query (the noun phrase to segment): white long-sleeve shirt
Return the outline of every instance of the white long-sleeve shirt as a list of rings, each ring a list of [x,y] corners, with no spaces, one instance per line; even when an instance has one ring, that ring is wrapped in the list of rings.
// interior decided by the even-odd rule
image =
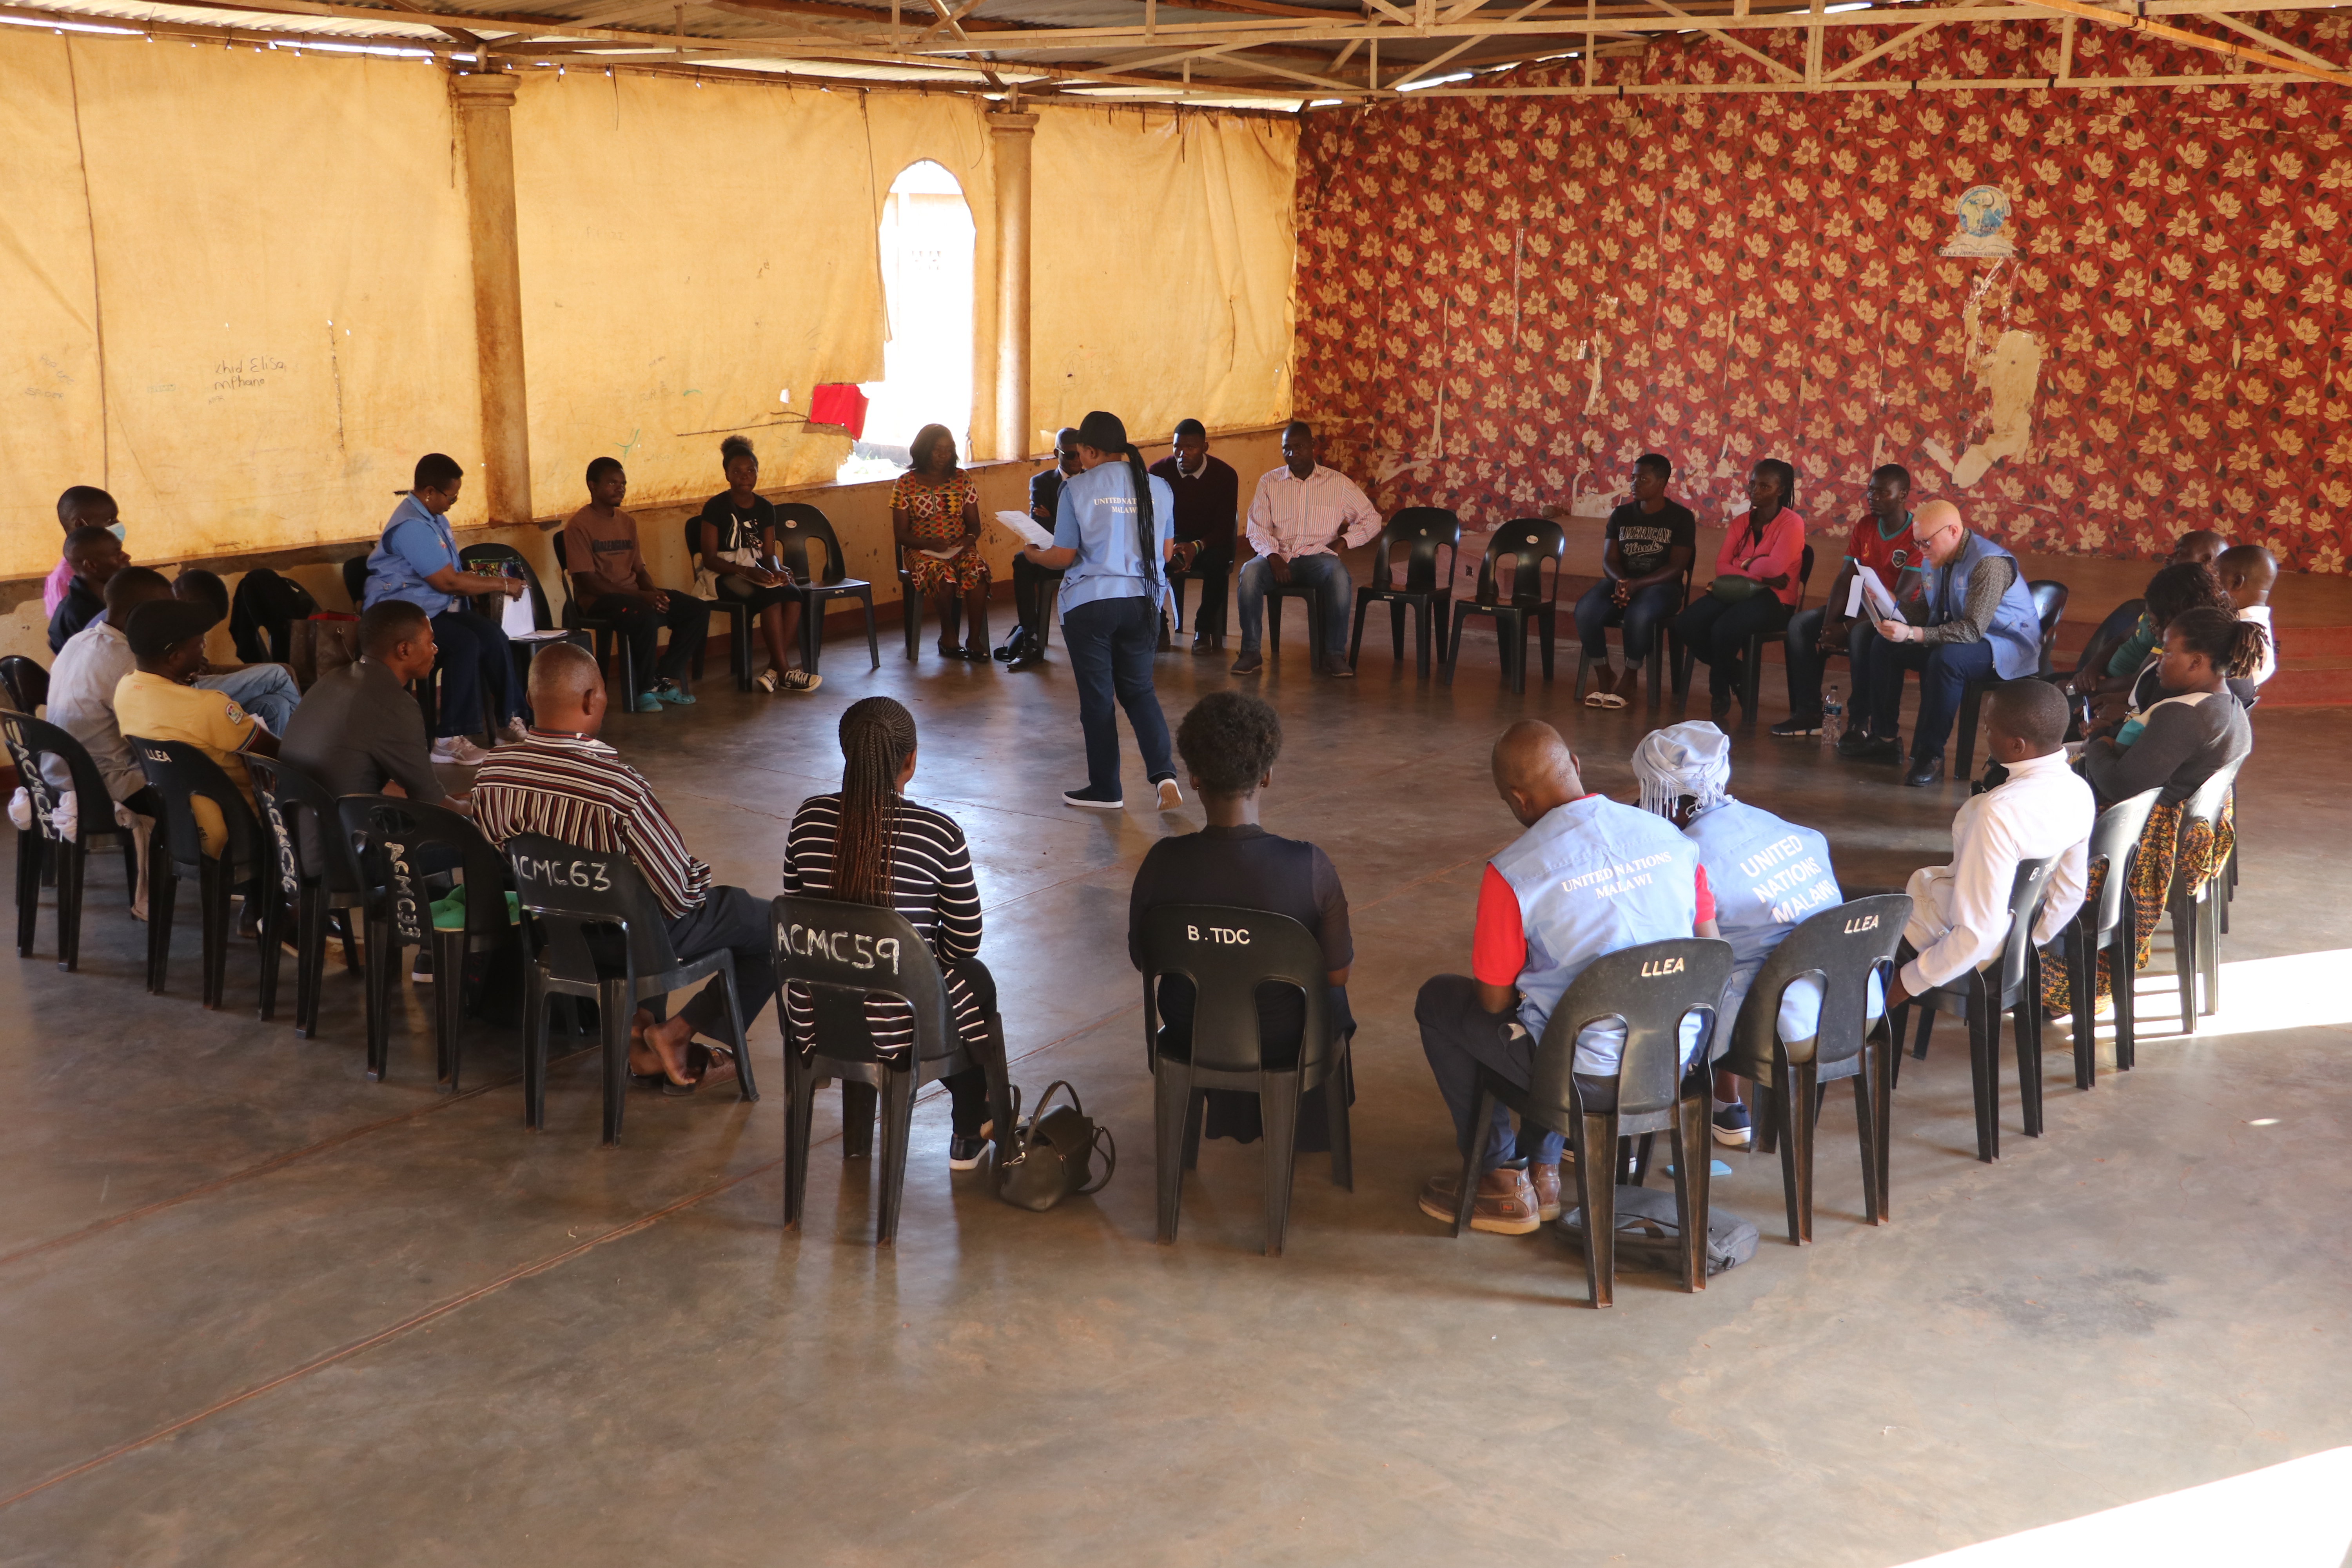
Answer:
[[[2044,909],[2032,935],[2037,946],[2046,944],[2076,914],[2084,898],[2088,837],[2097,813],[2091,787],[2070,768],[2063,750],[2011,765],[2001,786],[1969,800],[1953,817],[1953,860],[1934,880],[1948,884],[1937,889],[1937,919],[1925,923],[1944,928],[1899,974],[1906,990],[1914,994],[1942,985],[1999,954],[2010,929],[2008,907],[2019,862],[2057,856],[2059,859],[2046,888]]]
[[[1318,464],[1305,480],[1296,477],[1286,464],[1263,476],[1257,483],[1246,519],[1246,538],[1258,554],[1294,558],[1335,552],[1335,541],[1350,547],[1360,545],[1379,532],[1382,520],[1360,488],[1344,475]]]

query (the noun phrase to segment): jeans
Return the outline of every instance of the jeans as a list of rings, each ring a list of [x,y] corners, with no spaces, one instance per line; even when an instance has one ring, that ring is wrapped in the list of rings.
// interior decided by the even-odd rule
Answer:
[[[477,735],[526,711],[512,665],[509,642],[499,624],[478,615],[461,600],[459,606],[433,616],[440,677],[436,739]]]
[[[1530,1085],[1536,1041],[1512,1014],[1489,1014],[1479,1005],[1475,982],[1466,975],[1443,974],[1427,981],[1418,994],[1415,1011],[1426,1058],[1454,1122],[1456,1150],[1466,1154],[1477,1131],[1475,1125],[1479,1090],[1479,1069],[1482,1066],[1522,1089]],[[1481,1170],[1492,1170],[1512,1160],[1523,1140],[1513,1132],[1508,1108],[1496,1100],[1481,1158]],[[1596,1111],[1615,1107],[1615,1079],[1574,1074],[1584,1105]],[[1525,1141],[1531,1157],[1540,1163],[1558,1164],[1567,1140],[1559,1132],[1530,1128],[1539,1135]]]
[[[1743,601],[1730,602],[1706,594],[1695,598],[1676,620],[1675,628],[1685,646],[1708,665],[1710,695],[1719,702],[1744,689],[1742,662],[1751,635],[1778,636],[1784,631],[1792,612],[1776,595],[1766,589]]]
[[[634,678],[641,693],[650,691],[658,679],[674,679],[684,673],[704,643],[711,613],[709,604],[685,594],[671,594],[667,610],[656,610],[646,595],[598,595],[590,608],[598,616],[612,618],[631,645]],[[671,633],[667,648],[656,660],[658,636],[665,626]]]
[[[1325,652],[1337,658],[1345,659],[1353,595],[1352,583],[1344,562],[1337,553],[1296,557],[1289,562],[1291,585],[1312,589],[1322,610]],[[1272,575],[1269,557],[1258,556],[1243,565],[1238,575],[1238,603],[1242,631],[1241,651],[1245,654],[1260,650],[1265,605]]]
[[[1950,644],[1890,643],[1874,637],[1867,657],[1870,682],[1870,734],[1879,739],[1897,738],[1904,673],[1917,669],[1920,679],[1920,697],[1910,755],[1916,763],[1942,757],[1968,680],[1994,679],[1993,649],[1988,640]]]
[[[1118,745],[1114,703],[1126,710],[1151,783],[1176,777],[1169,729],[1152,685],[1159,624],[1158,605],[1146,596],[1090,601],[1064,612],[1064,635],[1078,687],[1080,719],[1085,736],[1089,792],[1106,799],[1120,796]]]
[[[1819,720],[1823,705],[1822,690],[1828,660],[1834,653],[1821,650],[1819,644],[1826,610],[1818,607],[1795,614],[1787,628],[1784,644],[1790,705],[1792,718]],[[1847,645],[1853,690],[1846,705],[1849,728],[1859,722],[1866,711],[1867,700],[1864,685],[1870,645],[1879,639],[1867,618],[1850,622]]]
[[[775,959],[770,948],[769,905],[738,886],[713,885],[702,904],[670,921],[668,933],[673,951],[683,963],[724,949],[733,953],[737,994],[745,1032],[775,994]],[[725,990],[716,976],[678,1012],[698,1034],[715,1035],[725,1026]]]
[[[275,735],[282,737],[301,695],[290,670],[279,664],[254,664],[239,669],[202,677],[194,683],[198,688],[220,692],[262,721]]]
[[[1605,583],[1585,593],[1574,605],[1574,618],[1584,653],[1598,664],[1607,664],[1606,627],[1622,622],[1624,662],[1628,669],[1640,668],[1654,646],[1657,628],[1663,620],[1675,614],[1681,585],[1678,580],[1648,585],[1633,593],[1622,609],[1612,602],[1612,584]]]

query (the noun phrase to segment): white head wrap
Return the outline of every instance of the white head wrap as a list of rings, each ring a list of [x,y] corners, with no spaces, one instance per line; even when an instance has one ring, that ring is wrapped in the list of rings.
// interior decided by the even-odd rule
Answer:
[[[1728,737],[1711,722],[1691,721],[1652,731],[1635,747],[1631,763],[1639,784],[1643,809],[1670,817],[1678,800],[1685,795],[1694,798],[1700,812],[1730,798],[1727,790],[1730,770]]]

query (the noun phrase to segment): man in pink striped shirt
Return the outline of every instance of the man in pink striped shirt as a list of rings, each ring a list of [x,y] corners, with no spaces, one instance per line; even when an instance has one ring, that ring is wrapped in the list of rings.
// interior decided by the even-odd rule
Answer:
[[[1343,679],[1354,675],[1345,658],[1354,588],[1339,550],[1362,544],[1379,532],[1382,520],[1360,489],[1344,475],[1317,463],[1314,432],[1305,421],[1293,420],[1284,432],[1282,446],[1286,466],[1268,472],[1258,482],[1248,511],[1245,533],[1256,554],[1239,573],[1237,595],[1243,647],[1231,673],[1250,675],[1264,668],[1260,648],[1265,600],[1270,584],[1302,584],[1314,590],[1322,610],[1324,673]]]

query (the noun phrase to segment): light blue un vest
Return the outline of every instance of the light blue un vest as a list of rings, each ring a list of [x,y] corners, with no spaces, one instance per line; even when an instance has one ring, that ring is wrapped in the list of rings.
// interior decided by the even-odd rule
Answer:
[[[1517,1017],[1538,1041],[1549,1016],[1575,978],[1598,957],[1631,945],[1691,937],[1696,913],[1696,878],[1700,850],[1664,819],[1633,806],[1590,795],[1554,808],[1493,860],[1494,867],[1517,898],[1528,953],[1517,984],[1522,996]],[[1596,1076],[1613,1076],[1622,1055],[1623,1030],[1614,1025],[1583,1030],[1577,1042],[1575,1070]],[[1685,1060],[1703,1034],[1696,1018],[1686,1022],[1684,1041]]]
[[[1719,934],[1733,946],[1734,962],[1717,1025],[1717,1040],[1727,1046],[1742,1003],[1766,960],[1797,923],[1843,901],[1825,838],[1817,831],[1791,824],[1753,805],[1728,799],[1705,811],[1689,824],[1685,835],[1697,847],[1716,903]],[[1811,1038],[1816,1031],[1821,998],[1820,983],[1808,976],[1784,991],[1779,1016],[1782,1038],[1792,1041]]]
[[[2001,546],[1972,531],[1961,548],[1946,565],[1927,567],[1926,589],[1931,626],[1958,618],[1965,605],[1969,583],[1979,563],[1995,557],[2011,561],[2013,577],[1998,605],[1988,636],[1992,650],[1996,675],[2006,681],[2034,674],[2039,667],[2040,625],[2030,589],[2013,555]]]

